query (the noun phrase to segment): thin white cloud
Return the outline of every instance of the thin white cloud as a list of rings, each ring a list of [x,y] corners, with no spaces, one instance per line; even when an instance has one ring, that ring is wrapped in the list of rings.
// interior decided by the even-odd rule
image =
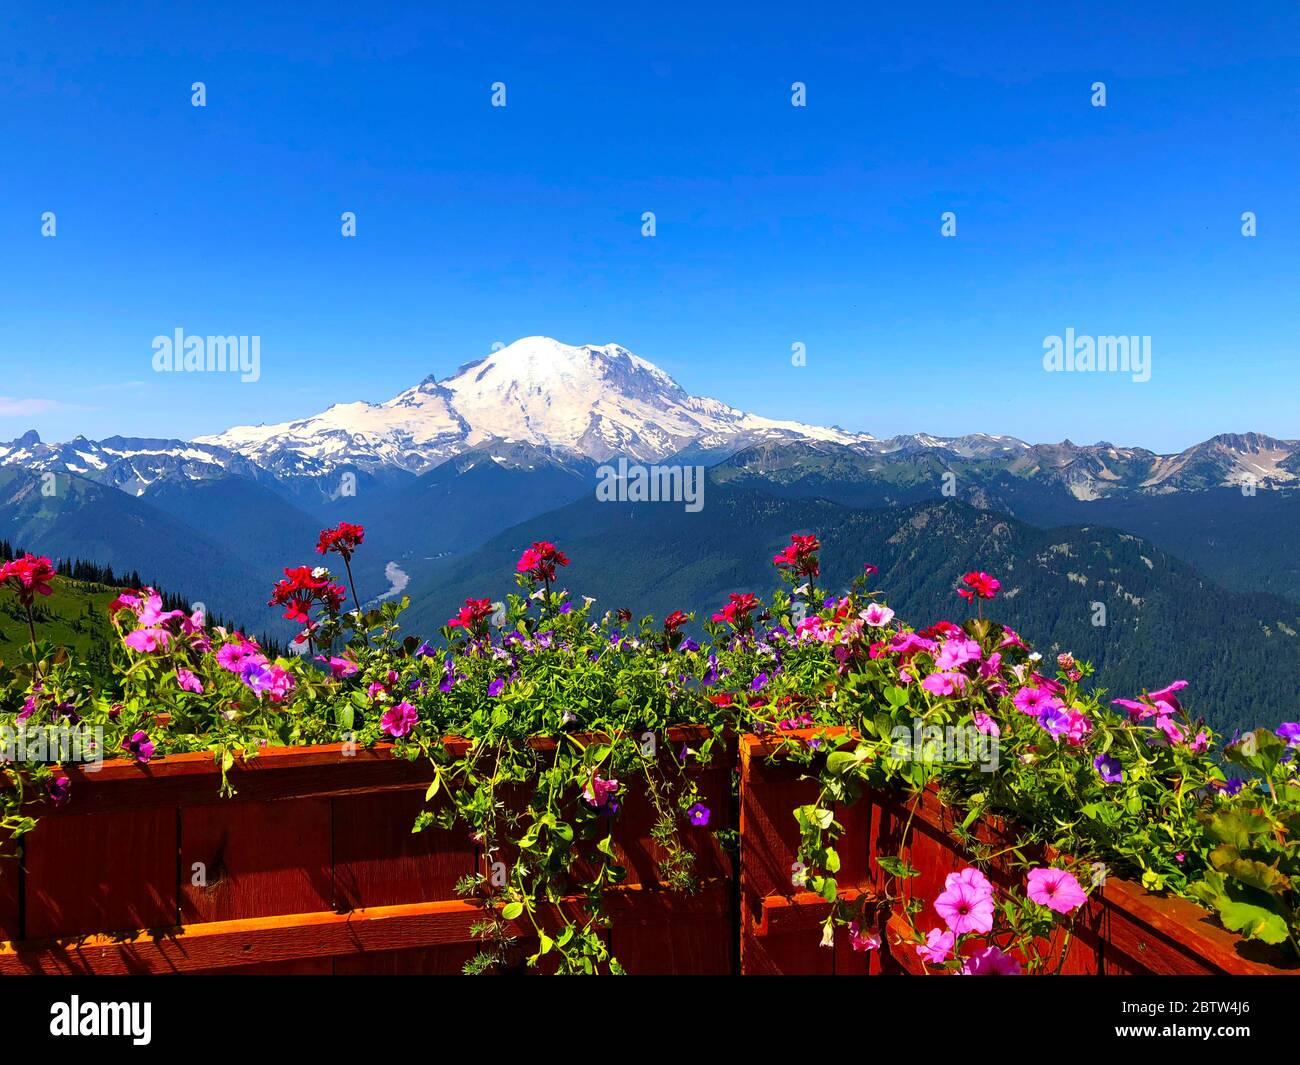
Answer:
[[[67,408],[60,401],[38,398],[24,398],[0,396],[0,417],[16,417],[42,414]]]

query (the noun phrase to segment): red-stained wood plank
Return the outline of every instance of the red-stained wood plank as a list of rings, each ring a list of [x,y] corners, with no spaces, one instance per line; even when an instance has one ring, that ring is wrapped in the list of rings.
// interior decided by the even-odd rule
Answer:
[[[680,895],[668,892],[658,892],[659,907],[633,906],[613,913],[609,944],[619,962],[629,975],[731,975],[735,970],[732,900],[732,884],[723,880],[710,883],[696,894]]]
[[[389,951],[470,944],[470,926],[482,918],[481,908],[464,902],[442,902],[385,907],[343,913],[321,912],[167,928],[128,936],[90,936],[0,944],[0,975],[31,973],[69,974],[194,973],[253,967],[286,966],[361,953],[379,955]]]
[[[0,857],[0,940],[9,940],[22,938],[22,918],[20,904],[22,867],[19,858],[15,855]]]
[[[176,925],[177,921],[177,813],[171,808],[44,818],[25,840],[25,934],[30,939]]]
[[[180,843],[180,898],[182,922],[187,924],[328,910],[333,904],[331,800],[326,797],[268,802],[226,801],[185,808],[181,814]]]
[[[248,966],[238,969],[240,975],[267,976],[327,976],[334,975],[337,960],[330,958],[305,958],[282,962]]]
[[[338,957],[334,961],[334,975],[462,975],[464,965],[477,954],[477,945],[470,943],[410,950],[360,953]]]
[[[426,787],[434,775],[428,761],[394,757],[392,744],[377,744],[368,748],[339,744],[324,744],[310,747],[266,747],[249,758],[238,757],[229,772],[229,780],[242,800],[265,800],[311,796],[341,795]],[[212,801],[219,792],[220,770],[209,753],[195,753],[158,757],[146,765],[123,759],[113,759],[92,770],[79,763],[60,768],[73,784],[73,803],[64,809],[71,815],[103,810],[187,805]],[[701,741],[709,732],[702,726],[681,726],[668,729],[670,742]],[[471,745],[463,738],[447,737],[442,744],[454,756],[463,755]],[[537,751],[554,750],[555,739],[537,736],[526,742]],[[46,804],[39,804],[43,816],[58,815],[60,811]],[[599,735],[577,735],[579,743],[600,740]]]
[[[412,825],[424,805],[422,792],[396,792],[334,797],[334,838],[333,843],[336,901],[341,908],[361,908],[454,899],[456,881],[474,872],[478,858],[477,849],[463,824],[448,830],[433,826],[413,834]]]
[[[742,894],[748,902],[774,895],[792,895],[801,889],[794,883],[795,865],[799,844],[799,830],[794,814],[796,807],[814,802],[819,792],[816,780],[800,780],[801,771],[795,766],[746,757],[742,752],[742,767],[740,824],[742,844],[741,859]]]
[[[719,751],[712,765],[687,769],[687,778],[697,788],[700,804],[709,810],[709,824],[702,826],[691,825],[685,814],[678,809],[678,795],[683,785],[665,752],[660,757],[665,767],[656,780],[662,791],[662,801],[675,820],[681,844],[694,855],[693,874],[701,881],[733,877],[733,857],[718,839],[717,830],[734,824],[730,766]],[[628,780],[623,807],[611,824],[615,852],[628,872],[626,883],[665,886],[659,865],[667,856],[667,850],[653,839],[653,832],[658,816],[644,776],[636,776]],[[583,861],[575,871],[579,876],[592,871],[591,862]]]
[[[1104,916],[1101,927],[1103,968],[1106,975],[1148,974],[1167,975],[1195,975],[1225,973],[1243,975],[1300,975],[1300,961],[1257,942],[1244,941],[1220,926],[1211,914],[1185,899],[1150,894],[1139,885],[1117,878],[1107,878],[1102,893]]]

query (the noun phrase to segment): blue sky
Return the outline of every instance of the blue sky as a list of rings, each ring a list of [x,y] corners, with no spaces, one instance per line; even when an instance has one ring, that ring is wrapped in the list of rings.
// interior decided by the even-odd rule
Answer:
[[[1289,1],[1238,8],[1206,3],[859,6],[852,14],[809,5],[569,5],[548,14],[533,4],[363,6],[364,15],[329,14],[330,5],[201,5],[5,5],[0,32],[0,439],[35,426],[46,439],[115,434],[191,437],[237,424],[305,416],[339,400],[388,398],[431,372],[441,377],[500,342],[541,333],[572,343],[621,343],[665,368],[686,388],[757,412],[875,432],[1004,432],[1036,440],[1116,441],[1172,451],[1219,432],[1251,429],[1300,438],[1300,5]],[[191,333],[260,335],[263,373],[258,383],[151,372],[151,339],[180,327]],[[1044,373],[1042,340],[1069,327],[1081,334],[1151,335],[1152,377]],[[341,212],[357,212],[358,237],[340,236]],[[1241,212],[1257,213],[1258,237],[1241,236]],[[957,237],[940,236],[942,212],[957,213]],[[807,107],[791,107],[792,82],[807,83]],[[1090,106],[1092,82],[1106,82],[1107,107]],[[57,213],[57,237],[40,236],[44,211]],[[191,107],[192,82],[206,83],[207,107]],[[491,107],[491,84],[506,83],[507,107]],[[657,235],[641,237],[642,212],[656,212]],[[806,344],[807,366],[790,366],[794,342]]]

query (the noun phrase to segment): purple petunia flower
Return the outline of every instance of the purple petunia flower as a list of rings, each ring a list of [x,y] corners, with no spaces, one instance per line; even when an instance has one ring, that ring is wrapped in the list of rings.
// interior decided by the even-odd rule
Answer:
[[[436,651],[430,643],[426,641],[421,643],[414,653],[416,658],[436,657]]]
[[[768,685],[769,681],[768,673],[759,673],[752,681],[750,687],[752,691],[760,691]]]
[[[709,808],[697,802],[688,809],[687,815],[692,825],[699,826],[707,826],[709,823],[711,812]]]
[[[60,776],[47,785],[47,792],[52,803],[57,807],[61,807],[67,804],[71,796],[71,782],[66,776]]]
[[[1123,774],[1121,764],[1116,758],[1106,755],[1098,755],[1093,761],[1094,766],[1105,783],[1119,783],[1123,781]]]
[[[122,749],[126,750],[133,754],[137,761],[141,763],[149,762],[155,750],[155,745],[150,741],[146,731],[137,731],[129,737],[123,740],[121,745]]]
[[[716,655],[710,654],[708,659],[709,665],[701,681],[702,686],[709,687],[717,683],[719,676],[718,665]]]
[[[1069,715],[1057,707],[1047,706],[1037,716],[1038,723],[1054,738],[1058,738],[1068,731],[1070,723]]]
[[[1287,742],[1290,747],[1300,747],[1300,723],[1294,722],[1283,722],[1276,731],[1276,734]]]
[[[495,678],[489,685],[487,691],[488,696],[494,698],[499,696],[505,687],[505,681],[501,678]]]

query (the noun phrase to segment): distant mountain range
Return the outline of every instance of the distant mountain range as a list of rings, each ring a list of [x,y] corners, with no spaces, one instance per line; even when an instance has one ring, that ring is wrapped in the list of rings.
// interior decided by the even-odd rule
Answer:
[[[1300,485],[1300,441],[1275,439],[1260,433],[1223,434],[1171,456],[1112,444],[1030,444],[1012,437],[977,434],[953,438],[916,434],[879,440],[869,434],[773,419],[740,411],[714,399],[691,396],[665,372],[619,345],[570,346],[546,337],[528,337],[467,364],[441,383],[432,376],[384,403],[344,402],[312,417],[277,424],[239,427],[192,441],[125,438],[45,444],[34,431],[0,447],[0,464],[78,475],[140,496],[161,482],[237,475],[299,491],[301,480],[315,481],[321,500],[338,498],[338,474],[352,472],[383,480],[420,475],[461,454],[484,448],[499,463],[508,464],[513,456],[491,450],[498,444],[529,445],[551,453],[601,462],[620,455],[643,462],[686,460],[711,464],[747,450],[746,466],[784,478],[804,476],[820,465],[905,486],[949,471],[982,482],[1000,475],[1061,486],[1077,499],[1089,500],[1134,492],[1153,494],[1227,486],[1284,487]],[[515,451],[514,461],[528,466],[532,453]],[[786,453],[781,445],[802,445]]]
[[[611,530],[596,556],[610,572],[591,572],[592,587],[631,591],[635,573],[656,574],[643,588],[652,601],[670,586],[681,591],[669,608],[700,602],[728,585],[770,586],[769,551],[754,540],[792,523],[821,533],[831,551],[848,531],[887,527],[904,508],[951,503],[933,550],[916,550],[909,565],[948,573],[977,563],[970,555],[989,521],[1017,531],[1009,555],[986,564],[1029,567],[1039,546],[1026,527],[1104,527],[1146,541],[1117,554],[1132,571],[1116,580],[1126,590],[1154,579],[1145,558],[1176,580],[1204,589],[1203,598],[1231,604],[1233,639],[1284,640],[1293,623],[1280,601],[1300,602],[1300,443],[1253,432],[1220,435],[1171,456],[1109,443],[1031,444],[1005,435],[876,437],[752,414],[686,392],[668,374],[618,345],[574,346],[531,336],[467,364],[442,382],[430,377],[385,403],[347,402],[300,421],[237,428],[191,441],[116,437],[49,444],[32,431],[0,447],[0,537],[50,553],[128,568],[258,629],[268,623],[267,594],[281,566],[312,561],[316,530],[339,519],[363,522],[370,529],[356,575],[366,597],[402,589],[416,597],[416,619],[425,629],[444,620],[474,566],[478,553],[505,536],[512,551],[534,538],[578,535],[567,515],[580,514],[597,531],[623,510],[637,518],[632,538]],[[633,462],[709,466],[705,504],[698,514],[683,513],[680,504],[609,505],[594,498],[598,467],[621,457]],[[1160,647],[1120,625],[1098,635],[1067,629],[1074,651],[1097,645],[1114,672],[1128,649]],[[904,565],[892,594],[921,610],[940,606],[916,590],[925,575]],[[1188,604],[1164,588],[1139,600],[1180,604],[1170,613],[1147,609],[1148,627],[1169,625]],[[1033,639],[1054,638],[1050,611],[1028,617]],[[726,524],[738,498],[752,501],[753,526]],[[1044,586],[1051,602],[1080,588]],[[713,542],[708,558],[696,558],[690,543]],[[1240,647],[1224,660],[1255,661]],[[1272,709],[1275,699],[1258,693],[1254,704]],[[1250,593],[1272,596],[1262,608]]]

